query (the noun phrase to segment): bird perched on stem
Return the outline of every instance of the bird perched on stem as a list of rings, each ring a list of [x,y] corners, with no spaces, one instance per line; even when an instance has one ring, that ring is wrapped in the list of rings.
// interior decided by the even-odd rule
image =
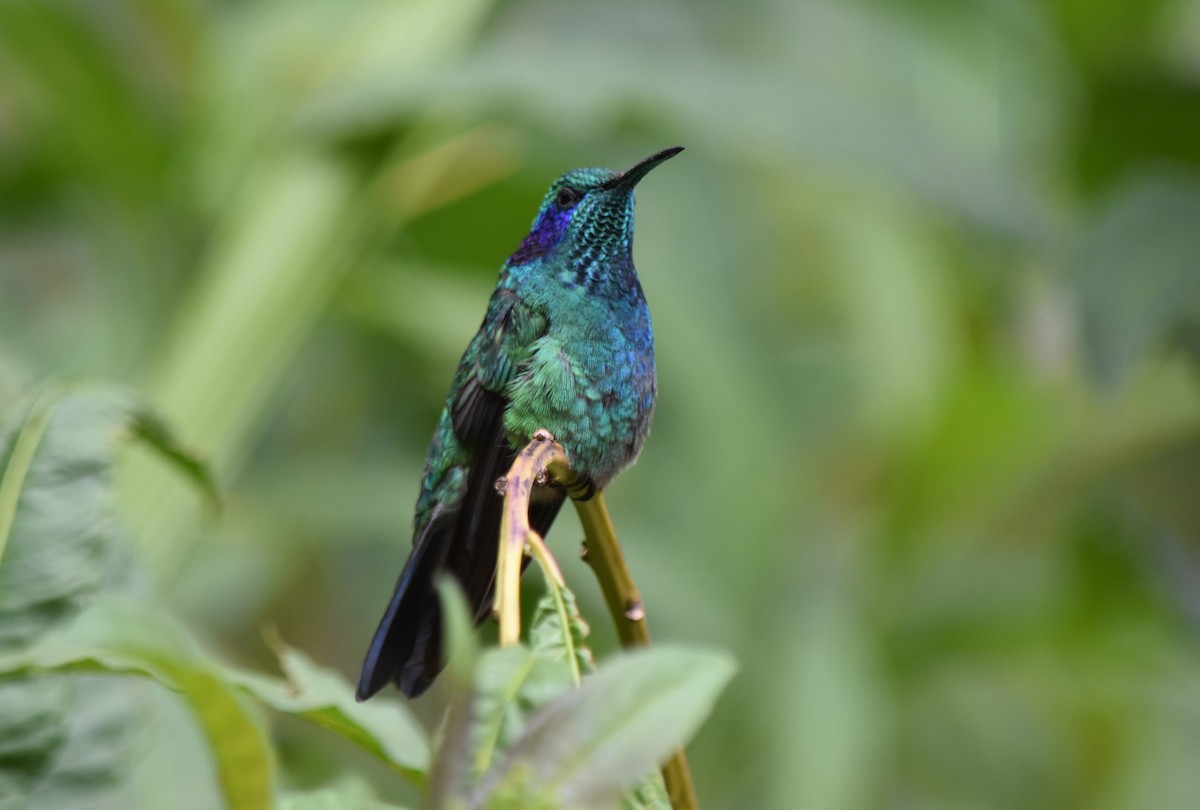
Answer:
[[[461,585],[477,623],[485,618],[492,606],[502,500],[495,485],[537,428],[549,430],[564,447],[577,478],[569,487],[571,497],[586,500],[636,459],[646,437],[657,393],[651,320],[632,257],[635,186],[651,169],[683,150],[675,146],[652,155],[625,172],[591,168],[571,170],[553,182],[543,200],[530,232],[503,266],[481,326],[460,361],[427,455],[415,514],[413,548],[366,655],[357,688],[357,698],[364,701],[392,680],[407,697],[420,695],[444,667],[440,607],[434,583],[444,571]],[[559,486],[537,487],[530,505],[530,526],[544,536],[569,493]]]

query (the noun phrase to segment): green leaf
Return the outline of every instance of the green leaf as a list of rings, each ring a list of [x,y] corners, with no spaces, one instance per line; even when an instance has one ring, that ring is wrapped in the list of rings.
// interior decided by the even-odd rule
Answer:
[[[134,772],[142,764],[136,760],[146,739],[146,724],[157,719],[148,699],[157,687],[148,681],[99,675],[38,676],[27,682],[11,682],[12,693],[26,696],[36,685],[65,687],[71,699],[63,704],[70,711],[60,729],[52,729],[61,736],[61,744],[55,746],[49,767],[38,773],[27,791],[21,791],[24,810],[57,810],[70,807],[86,807],[90,810],[120,810],[137,805],[137,778]],[[17,794],[0,787],[0,797]],[[0,711],[10,717],[6,707]]]
[[[202,461],[176,441],[164,425],[137,399],[118,390],[48,385],[3,439],[8,448],[0,483],[0,651],[30,643],[55,623],[73,614],[79,600],[96,590],[105,578],[123,574],[113,563],[113,540],[119,531],[111,518],[115,440],[130,437],[142,438],[215,498],[213,479]]]
[[[211,478],[201,460],[184,449],[138,399],[118,390],[52,382],[29,404],[0,428],[0,633],[0,653],[26,647],[75,615],[80,605],[102,587],[120,587],[138,574],[119,540],[121,530],[112,516],[115,448],[118,440],[141,437],[215,497]],[[89,725],[75,721],[100,707],[92,706],[94,689],[76,696],[68,681],[42,678],[35,681],[10,681],[0,685],[1,782],[12,786],[7,794],[77,788],[82,777],[62,771],[69,763],[59,751],[67,741],[76,752],[96,749],[112,754],[110,765],[120,767],[115,721]]]
[[[562,659],[557,661],[539,656],[523,645],[488,650],[482,657],[476,675],[473,733],[473,773],[477,776],[483,775],[518,736],[523,726],[536,710],[574,685],[570,669]]]
[[[300,651],[280,645],[277,650],[281,667],[288,678],[286,683],[245,671],[229,671],[229,677],[246,692],[276,710],[304,718],[338,735],[384,762],[418,787],[424,786],[429,763],[429,747],[424,730],[404,705],[393,700],[379,699],[364,703],[355,701],[353,688],[341,675],[318,665]]]
[[[89,673],[128,674],[149,678],[181,694],[194,714],[211,752],[223,794],[230,808],[259,808],[269,806],[272,794],[273,760],[264,728],[243,698],[217,668],[204,661],[183,629],[153,607],[106,599],[95,602],[65,631],[55,633],[30,649],[0,659],[0,678],[22,678],[51,673]]]
[[[73,700],[71,684],[62,680],[49,678],[31,682],[20,681],[0,682],[0,762],[0,796],[27,796],[43,781],[43,775],[48,773],[64,742],[67,731],[67,714]]]
[[[554,595],[555,584],[547,581],[548,590],[536,604],[529,632],[530,644],[535,655],[552,661],[573,662],[575,670],[581,674],[594,673],[596,666],[594,656],[585,643],[591,629],[579,612],[573,592],[564,585],[558,589],[562,600],[561,608]],[[567,616],[564,623],[563,612]]]
[[[112,472],[112,438],[123,423],[123,414],[110,401],[87,395],[73,395],[64,385],[48,385],[6,437],[9,448],[0,480],[0,650],[12,649],[29,643],[73,612],[79,600],[96,590],[104,576],[115,529],[107,520]]]
[[[531,719],[505,759],[483,779],[477,798],[483,799],[508,780],[515,768],[529,767],[533,785],[552,790],[562,804],[571,807],[609,807],[691,736],[711,709],[716,697],[736,669],[728,655],[678,648],[662,647],[628,653],[603,666],[577,690],[569,691],[542,709]]]
[[[547,577],[548,590],[537,603],[529,629],[532,649],[520,646],[488,650],[481,658],[475,677],[475,710],[473,738],[473,773],[478,776],[486,772],[498,755],[511,744],[531,715],[539,708],[571,687],[578,685],[580,672],[594,672],[595,664],[591,652],[584,644],[590,629],[579,613],[573,594],[564,586],[560,588]]]

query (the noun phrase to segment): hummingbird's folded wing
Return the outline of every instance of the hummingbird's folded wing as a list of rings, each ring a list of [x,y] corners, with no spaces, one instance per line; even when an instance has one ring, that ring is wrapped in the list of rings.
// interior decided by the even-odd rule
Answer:
[[[427,466],[435,471],[420,499],[413,549],[365,659],[356,696],[362,701],[392,679],[411,698],[423,692],[444,666],[440,607],[434,584],[440,574],[449,573],[460,583],[477,623],[491,612],[503,501],[494,487],[497,479],[506,474],[518,451],[510,445],[504,423],[507,385],[520,370],[535,343],[549,326],[545,318],[521,301],[514,291],[501,287],[493,296],[483,326],[463,356],[443,418],[442,438],[435,440]],[[529,519],[534,529],[543,534],[548,531],[566,495],[556,490],[531,505]],[[452,456],[456,460],[452,467],[437,468]]]
[[[483,620],[491,608],[503,502],[496,491],[496,480],[507,474],[520,448],[511,446],[504,423],[504,412],[509,402],[505,392],[510,381],[521,372],[537,341],[544,336],[549,326],[546,317],[522,300],[515,291],[500,286],[493,295],[484,323],[465,359],[474,354],[472,367],[450,407],[456,436],[474,451],[466,492],[462,500],[447,567],[456,573],[466,592],[477,621]],[[556,517],[563,498],[548,498],[530,507],[530,524],[543,535]]]

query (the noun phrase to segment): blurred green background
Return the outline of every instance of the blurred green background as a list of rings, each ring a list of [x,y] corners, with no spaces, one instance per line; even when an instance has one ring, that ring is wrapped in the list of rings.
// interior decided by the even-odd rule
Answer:
[[[731,649],[742,670],[689,751],[705,808],[1195,808],[1200,790],[1200,298],[1200,2],[1190,0],[638,2],[209,0],[21,0],[0,3],[0,405],[59,373],[122,382],[144,393],[186,440],[214,460],[229,502],[217,520],[173,474],[137,455],[123,469],[124,511],[152,584],[231,661],[271,667],[263,626],[352,677],[405,556],[422,455],[459,354],[478,324],[500,263],[518,244],[550,179],[575,165],[622,167],[676,142],[689,150],[641,185],[636,256],[655,320],[661,393],[652,436],[639,463],[612,486],[608,500],[658,638]],[[142,793],[207,808],[214,788],[185,718],[164,699],[143,743]],[[382,796],[413,802],[408,787],[328,736],[285,722],[277,728],[284,779],[300,787],[363,772]],[[604,653],[614,645],[597,587],[577,556],[579,525],[566,511],[550,537]],[[436,689],[415,708],[435,726],[442,697]]]

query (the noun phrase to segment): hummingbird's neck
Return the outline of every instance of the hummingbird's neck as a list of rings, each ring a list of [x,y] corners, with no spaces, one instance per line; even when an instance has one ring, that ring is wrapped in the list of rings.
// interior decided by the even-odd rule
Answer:
[[[561,244],[570,226],[571,211],[547,211],[538,221],[521,243],[516,252],[511,255],[508,261],[509,265],[522,265],[543,257]]]
[[[613,258],[596,258],[587,252],[572,256],[560,274],[560,278],[567,286],[584,289],[589,295],[614,301],[643,302],[644,295],[630,254],[627,250]]]

